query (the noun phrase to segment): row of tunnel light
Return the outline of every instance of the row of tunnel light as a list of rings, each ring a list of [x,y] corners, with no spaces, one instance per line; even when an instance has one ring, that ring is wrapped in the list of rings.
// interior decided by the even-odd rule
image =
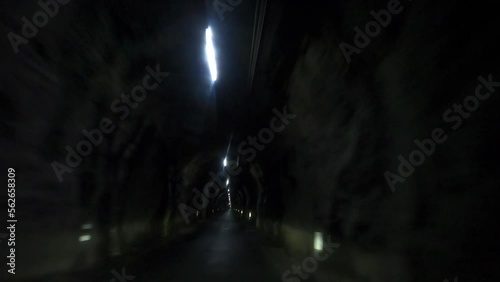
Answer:
[[[216,81],[218,77],[216,58],[215,48],[213,42],[213,33],[211,27],[206,28],[206,44],[205,49],[209,68],[211,76],[212,82]],[[316,231],[314,241],[314,248],[317,250],[323,250],[323,234]],[[231,197],[229,185],[229,179],[227,179],[226,184],[227,189],[228,193],[229,204],[229,208],[232,209]],[[79,241],[82,242],[91,240],[91,235],[87,234],[80,236]],[[82,226],[82,230],[90,230],[93,226],[90,224],[86,224]],[[244,211],[239,209],[235,209],[235,211],[242,215],[244,214]],[[226,167],[227,163],[227,156],[223,161],[223,166]],[[252,212],[248,212],[248,220],[252,219]]]
[[[213,41],[213,32],[210,26],[206,30],[206,41],[205,50],[209,69],[212,82],[214,83],[217,79],[218,75],[215,49]],[[323,250],[323,234],[320,232],[315,232],[314,237],[314,249],[319,250]],[[232,209],[231,195],[229,185],[229,179],[227,179],[226,184],[228,194],[229,204],[229,208]],[[91,240],[91,235],[87,234],[80,236],[79,241],[82,242]],[[91,224],[86,224],[82,226],[82,230],[88,231],[93,228]],[[238,209],[233,209],[237,212],[243,216],[245,211]],[[226,167],[227,163],[227,158],[224,158],[223,162],[223,166]],[[248,218],[251,219],[252,217],[252,212],[248,212]]]

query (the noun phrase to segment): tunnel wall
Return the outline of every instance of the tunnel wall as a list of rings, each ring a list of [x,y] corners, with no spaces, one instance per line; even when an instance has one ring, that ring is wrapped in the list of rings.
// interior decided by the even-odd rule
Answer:
[[[273,152],[259,154],[258,163],[264,173],[254,188],[254,197],[258,197],[259,186],[264,187],[267,195],[285,207],[281,216],[279,209],[270,204],[261,209],[273,210],[277,216],[261,216],[259,228],[270,237],[281,241],[285,250],[299,262],[313,253],[313,232],[321,232],[341,245],[315,275],[319,281],[435,281],[458,276],[467,281],[485,281],[493,273],[498,273],[492,265],[499,262],[493,253],[497,250],[494,237],[499,228],[492,216],[499,212],[496,204],[498,180],[494,173],[499,167],[492,154],[499,137],[496,131],[498,98],[495,91],[465,118],[446,119],[443,114],[455,104],[463,103],[466,97],[475,95],[476,87],[482,84],[478,77],[498,79],[497,22],[485,6],[457,3],[437,3],[430,1],[400,2],[404,8],[359,54],[353,53],[349,64],[340,47],[342,41],[354,45],[355,26],[363,28],[373,19],[369,11],[387,9],[387,1],[335,1],[296,8],[283,4],[286,12],[282,23],[276,23],[270,15],[266,24],[282,26],[262,48],[272,55],[260,60],[260,67],[272,76],[261,76],[254,92],[256,96],[274,92],[268,108],[285,106],[298,117],[265,149]],[[435,147],[435,151],[402,182],[398,182],[391,188],[385,176],[387,171],[398,174],[399,155],[408,160],[410,154],[418,148],[414,140],[432,139],[436,128],[442,128],[448,139]],[[263,122],[247,133],[255,136],[271,117],[266,114],[260,117]],[[272,229],[279,224],[279,233]]]
[[[211,111],[207,106],[208,83],[197,69],[204,61],[195,55],[202,44],[205,21],[204,1],[181,3],[157,1],[148,5],[137,5],[111,1],[97,5],[75,0],[59,7],[59,12],[26,44],[21,44],[16,55],[6,35],[0,45],[2,67],[0,77],[2,88],[0,109],[2,113],[1,163],[3,172],[9,167],[15,168],[17,183],[17,216],[19,220],[17,231],[16,279],[39,278],[79,270],[86,270],[116,257],[147,250],[162,242],[183,236],[197,228],[196,216],[188,226],[177,208],[181,200],[190,199],[190,191],[183,181],[183,167],[200,148],[201,140],[211,140],[205,132],[214,125],[204,121]],[[154,68],[159,65],[161,71],[172,74],[135,109],[130,108],[130,114],[121,121],[111,109],[112,102],[142,83],[148,66]],[[66,165],[67,145],[75,149],[81,140],[88,140],[81,131],[99,129],[102,118],[112,118],[117,128],[109,134],[70,172],[63,173],[61,182],[53,168],[54,161]],[[30,17],[41,9],[35,1],[30,4],[10,1],[8,8],[2,10],[1,34],[15,33],[22,34],[22,17]],[[2,243],[2,253],[7,253],[7,245]],[[2,208],[7,201],[2,194]],[[87,241],[78,241],[85,235]]]

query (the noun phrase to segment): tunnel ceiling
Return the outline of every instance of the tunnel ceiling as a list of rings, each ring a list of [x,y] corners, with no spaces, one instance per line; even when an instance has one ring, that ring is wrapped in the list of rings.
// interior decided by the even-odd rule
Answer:
[[[97,114],[109,114],[109,106],[120,92],[127,93],[144,77],[146,67],[160,65],[161,70],[170,74],[156,91],[131,114],[135,117],[120,124],[125,130],[117,134],[124,145],[142,123],[156,127],[156,133],[167,146],[174,146],[179,157],[190,159],[189,154],[195,154],[202,148],[225,146],[233,120],[229,114],[239,102],[245,89],[242,74],[247,71],[252,22],[246,22],[251,13],[246,14],[247,7],[226,15],[225,21],[221,21],[213,11],[211,3],[203,1],[150,1],[145,5],[139,1],[106,1],[97,6],[85,1],[74,1],[70,5],[62,6],[60,15],[52,20],[31,43],[20,47],[21,51],[18,56],[6,56],[12,49],[8,41],[2,41],[3,57],[2,79],[8,93],[23,93],[23,85],[29,83],[16,70],[28,66],[34,69],[53,69],[52,77],[54,84],[39,90],[47,92],[52,87],[59,88],[59,96],[54,96],[55,101],[81,101],[89,91]],[[212,90],[205,54],[205,30],[209,24],[214,26],[220,76],[221,80],[217,83],[215,94]],[[4,17],[9,26],[22,26],[21,16],[36,13],[37,5],[25,5],[15,1],[4,1],[11,12]],[[14,115],[23,111],[15,106],[24,107],[26,111],[38,103],[37,98],[32,99],[20,94],[4,98],[14,106],[4,110]],[[65,126],[77,128],[71,121]],[[81,107],[81,115],[86,115],[85,110]],[[7,129],[13,130],[12,125],[6,125]]]
[[[2,129],[6,135],[17,130],[21,124],[29,129],[21,133],[17,147],[31,146],[44,153],[41,162],[61,162],[66,156],[65,146],[75,146],[82,138],[81,129],[91,130],[104,116],[116,119],[118,129],[110,136],[109,143],[97,150],[109,150],[116,160],[127,158],[139,164],[148,150],[158,158],[172,161],[182,167],[187,166],[200,159],[197,170],[205,169],[205,176],[190,173],[193,182],[205,178],[209,168],[217,168],[227,148],[231,133],[234,137],[233,142],[239,142],[239,136],[247,133],[247,125],[258,126],[253,120],[269,103],[267,98],[261,99],[265,94],[255,95],[249,83],[252,50],[261,50],[255,39],[260,33],[256,24],[263,22],[263,10],[268,1],[234,1],[237,5],[222,13],[213,1],[149,1],[147,6],[137,1],[105,1],[99,5],[84,1],[72,1],[69,5],[60,5],[60,12],[27,44],[19,45],[20,53],[11,57],[12,47],[7,40],[2,41],[2,60],[1,81],[5,86],[2,106],[4,113],[18,119],[14,124],[4,123]],[[118,121],[110,106],[123,94],[129,94],[147,73],[146,67],[169,73],[163,82],[136,108],[130,109],[130,117]],[[22,33],[22,17],[36,13],[39,5],[27,5],[14,1],[5,1],[4,24],[1,31]],[[212,85],[205,55],[205,28],[212,26],[217,54],[219,80]],[[44,167],[44,181],[52,182],[53,172]],[[35,76],[45,77],[47,83],[39,85]],[[55,121],[39,125],[33,122],[38,119]],[[32,112],[40,104],[48,104],[45,108]],[[77,173],[96,170],[89,167]],[[27,78],[26,67],[33,75]],[[6,158],[14,157],[5,152]],[[19,163],[26,161],[20,158]]]

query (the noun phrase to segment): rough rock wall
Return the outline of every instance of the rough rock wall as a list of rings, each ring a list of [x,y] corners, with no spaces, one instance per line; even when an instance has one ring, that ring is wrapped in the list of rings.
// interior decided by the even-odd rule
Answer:
[[[351,54],[349,63],[339,45],[344,42],[354,46],[355,26],[362,28],[373,19],[369,11],[387,9],[387,1],[335,1],[329,4],[321,3],[288,10],[289,19],[301,18],[300,26],[291,20],[283,20],[281,33],[294,29],[297,42],[274,40],[275,51],[269,61],[261,61],[270,70],[276,69],[275,64],[285,65],[271,81],[258,87],[274,89],[274,93],[297,117],[272,147],[274,158],[262,155],[265,187],[281,190],[281,201],[285,208],[282,218],[269,220],[281,224],[281,237],[287,250],[300,259],[312,254],[314,231],[320,231],[342,244],[330,260],[323,262],[316,278],[322,281],[436,281],[459,276],[461,281],[485,281],[495,278],[498,246],[494,241],[499,229],[496,221],[499,180],[495,173],[499,167],[496,157],[498,110],[498,89],[486,100],[467,98],[466,118],[455,112],[454,104],[463,104],[466,97],[475,95],[479,75],[499,82],[498,21],[493,14],[491,5],[427,1],[400,2],[403,10],[358,53]],[[400,154],[407,160],[413,151],[419,148],[413,141],[433,138],[434,134],[444,141],[404,178],[397,178]],[[386,170],[394,173],[389,182],[393,182],[393,192],[385,176]],[[440,127],[445,135],[432,132]],[[483,87],[480,95],[487,95],[487,87]],[[452,112],[443,117],[449,108]]]
[[[203,122],[210,111],[205,100],[208,83],[204,83],[199,68],[204,62],[197,49],[202,44],[205,21],[204,3],[197,1],[186,3],[151,1],[146,5],[108,1],[98,5],[76,0],[60,6],[58,12],[27,44],[21,44],[16,55],[7,36],[2,36],[0,50],[2,66],[0,70],[1,92],[1,169],[6,172],[7,166],[15,168],[17,173],[17,216],[19,220],[17,232],[17,258],[18,278],[35,277],[89,267],[93,264],[114,255],[126,253],[164,236],[174,235],[186,225],[177,210],[178,199],[189,193],[180,180],[182,165],[199,149],[200,141],[211,124]],[[56,161],[66,166],[66,145],[75,149],[80,140],[87,140],[81,131],[98,129],[102,118],[111,118],[116,129],[102,138],[102,142],[70,172],[63,173],[61,183],[51,165]],[[157,65],[170,75],[135,108],[131,106],[124,120],[112,108],[112,103],[123,93],[130,94],[134,87],[142,84],[148,66],[154,69]],[[32,18],[35,12],[42,10],[35,0],[30,3],[3,0],[2,9],[1,34],[12,32],[22,35],[22,17]],[[79,242],[83,235],[91,235],[90,240]],[[2,192],[2,208],[6,201]],[[181,139],[189,134],[190,140]],[[196,118],[194,122],[185,117]]]

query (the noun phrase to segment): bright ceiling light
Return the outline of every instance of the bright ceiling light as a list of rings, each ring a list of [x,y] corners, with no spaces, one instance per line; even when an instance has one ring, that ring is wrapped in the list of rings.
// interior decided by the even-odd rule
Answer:
[[[217,79],[218,74],[217,72],[217,68],[215,50],[213,43],[213,36],[212,31],[210,27],[209,26],[206,30],[206,44],[205,49],[208,62],[212,80],[214,83]]]
[[[227,163],[227,158],[224,158],[223,162],[223,166],[226,167]]]

